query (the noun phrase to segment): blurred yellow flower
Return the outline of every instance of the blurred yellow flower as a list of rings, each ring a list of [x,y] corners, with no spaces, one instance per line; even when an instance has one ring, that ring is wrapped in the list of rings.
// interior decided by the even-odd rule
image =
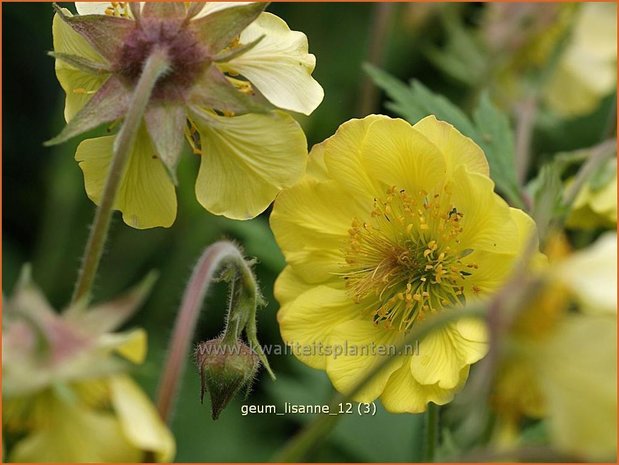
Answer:
[[[173,460],[176,442],[145,393],[126,373],[129,363],[142,363],[146,350],[146,333],[140,329],[122,333],[110,333],[112,329],[130,315],[143,297],[143,288],[115,301],[88,310],[72,308],[59,315],[51,309],[40,291],[24,276],[12,298],[5,303],[3,317],[3,399],[2,420],[5,440],[16,435],[7,455],[10,462],[141,462],[146,452],[153,453],[156,460],[166,462]]]
[[[542,276],[546,283],[536,298],[519,314],[507,344],[508,348],[500,365],[493,396],[499,419],[501,441],[513,442],[522,417],[546,418],[551,444],[562,452],[583,460],[614,460],[616,453],[617,423],[617,345],[616,337],[617,295],[617,239],[615,233],[608,233],[587,249],[557,261]],[[575,304],[579,312],[568,311]]]
[[[561,115],[569,117],[588,113],[594,110],[601,100],[616,89],[617,41],[616,2],[588,2],[580,5],[580,10],[576,18],[576,23],[564,51],[559,58],[556,69],[544,90],[544,97],[548,106]]]
[[[277,196],[270,222],[288,265],[277,280],[275,294],[281,305],[278,318],[283,339],[287,344],[303,346],[295,355],[309,366],[326,371],[336,389],[346,393],[402,339],[415,323],[445,309],[484,298],[502,285],[535,228],[531,219],[521,211],[509,207],[494,191],[485,156],[478,146],[447,123],[430,116],[411,126],[405,121],[374,115],[342,124],[336,134],[311,150],[308,173],[298,184]],[[480,321],[461,320],[427,336],[419,343],[419,353],[399,356],[355,397],[359,401],[371,401],[379,397],[387,410],[394,412],[422,412],[429,402],[446,404],[467,378],[470,365],[483,357],[486,351],[486,330]]]
[[[116,199],[115,209],[120,210],[126,223],[134,228],[169,227],[176,216],[175,173],[185,137],[201,161],[196,184],[196,198],[210,212],[236,219],[252,218],[266,209],[279,190],[296,182],[305,170],[307,146],[303,131],[294,118],[282,110],[310,114],[322,101],[323,89],[311,76],[316,58],[309,52],[305,34],[290,30],[285,22],[276,16],[262,11],[265,3],[150,3],[146,4],[77,2],[78,16],[73,16],[66,10],[60,10],[53,20],[53,35],[57,77],[66,93],[65,115],[68,125],[58,140],[63,140],[103,124],[112,123],[122,118],[130,101],[131,89],[139,76],[145,60],[153,47],[164,47],[172,63],[170,71],[156,84]],[[95,203],[99,204],[112,155],[114,136],[84,140],[77,149],[76,158],[84,174],[86,192]]]
[[[606,165],[603,172],[598,175],[593,177],[581,190],[576,199],[566,223],[568,227],[582,229],[607,228],[616,227],[617,221],[617,162],[616,158],[612,158]]]

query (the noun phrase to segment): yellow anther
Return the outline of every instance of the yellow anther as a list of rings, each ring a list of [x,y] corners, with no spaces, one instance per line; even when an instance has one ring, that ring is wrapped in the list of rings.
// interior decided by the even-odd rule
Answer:
[[[84,88],[74,88],[76,89],[72,89],[72,93],[80,95],[87,95],[96,93],[96,91],[92,90],[90,91]]]

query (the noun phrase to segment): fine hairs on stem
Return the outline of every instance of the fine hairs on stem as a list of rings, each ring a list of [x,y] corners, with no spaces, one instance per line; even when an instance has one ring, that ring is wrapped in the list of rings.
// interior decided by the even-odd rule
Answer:
[[[164,49],[155,48],[146,61],[141,75],[137,83],[129,108],[119,132],[114,142],[112,159],[99,206],[98,206],[82,260],[82,266],[76,284],[71,303],[75,303],[89,300],[91,289],[97,273],[109,230],[114,206],[120,185],[126,169],[144,114],[157,80],[168,71],[170,66],[168,54]]]
[[[203,302],[212,283],[217,281],[217,272],[226,267],[231,267],[238,277],[234,282],[241,286],[249,299],[254,301],[253,308],[245,309],[248,313],[244,321],[255,321],[255,314],[256,306],[260,300],[259,293],[254,275],[239,249],[231,241],[219,241],[206,248],[197,263],[185,290],[169,344],[169,348],[167,357],[160,380],[157,398],[157,407],[162,419],[170,425],[172,419],[174,403],[189,355],[191,345],[199,315],[203,307]],[[247,324],[245,330],[250,344],[273,378],[273,375],[257,341],[255,333],[255,324]],[[230,308],[229,317],[235,309]]]

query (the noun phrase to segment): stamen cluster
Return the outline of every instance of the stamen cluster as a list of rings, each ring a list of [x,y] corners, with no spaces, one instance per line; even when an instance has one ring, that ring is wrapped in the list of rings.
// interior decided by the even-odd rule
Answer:
[[[366,222],[355,218],[348,232],[349,238],[345,251],[346,266],[343,274],[349,292],[354,301],[363,305],[372,318],[374,323],[396,328],[400,331],[407,331],[416,320],[424,318],[425,314],[435,312],[446,306],[464,303],[464,282],[478,266],[473,263],[463,263],[462,259],[471,253],[472,249],[461,249],[459,237],[463,230],[461,223],[465,215],[451,204],[448,185],[439,193],[416,192],[411,194],[394,186],[388,189],[384,198],[374,199],[374,205]]]

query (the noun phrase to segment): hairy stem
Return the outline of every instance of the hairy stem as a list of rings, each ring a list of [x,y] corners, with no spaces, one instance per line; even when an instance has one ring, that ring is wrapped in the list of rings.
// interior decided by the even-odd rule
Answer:
[[[244,292],[251,297],[252,293],[254,300],[258,298],[258,290],[253,274],[238,248],[232,243],[228,241],[219,241],[208,247],[203,253],[195,267],[185,291],[170,341],[167,359],[159,383],[157,402],[157,408],[161,417],[167,424],[171,423],[174,404],[179,387],[179,383],[184,371],[199,315],[203,307],[203,302],[210,286],[215,281],[217,271],[226,266],[233,266],[240,277],[233,279],[236,284],[242,286]]]
[[[516,118],[517,122],[516,131],[516,147],[515,151],[516,171],[517,179],[521,187],[525,185],[527,173],[530,163],[531,152],[530,154],[531,143],[537,110],[537,96],[534,94],[525,99],[516,109]]]
[[[157,80],[168,70],[170,65],[166,50],[155,48],[146,61],[140,78],[137,83],[128,112],[114,142],[112,159],[102,195],[84,252],[81,268],[72,298],[72,303],[89,300],[93,284],[97,273],[109,230],[114,206],[120,185],[123,177],[148,103]]]
[[[339,393],[334,396],[330,404],[330,410],[336,413],[338,404],[349,402],[378,374],[409,345],[421,340],[432,332],[462,318],[483,318],[486,313],[484,308],[475,307],[458,310],[446,311],[413,327],[403,342],[396,348],[395,353],[385,358],[364,375],[350,392],[346,394]],[[330,415],[319,415],[286,444],[273,458],[272,462],[297,462],[305,458],[308,452],[316,447],[335,426],[341,415],[334,416]]]
[[[612,157],[616,152],[616,140],[610,139],[592,148],[588,160],[582,166],[576,176],[573,183],[564,191],[563,201],[564,205],[571,207],[580,192],[593,173],[604,163]]]

